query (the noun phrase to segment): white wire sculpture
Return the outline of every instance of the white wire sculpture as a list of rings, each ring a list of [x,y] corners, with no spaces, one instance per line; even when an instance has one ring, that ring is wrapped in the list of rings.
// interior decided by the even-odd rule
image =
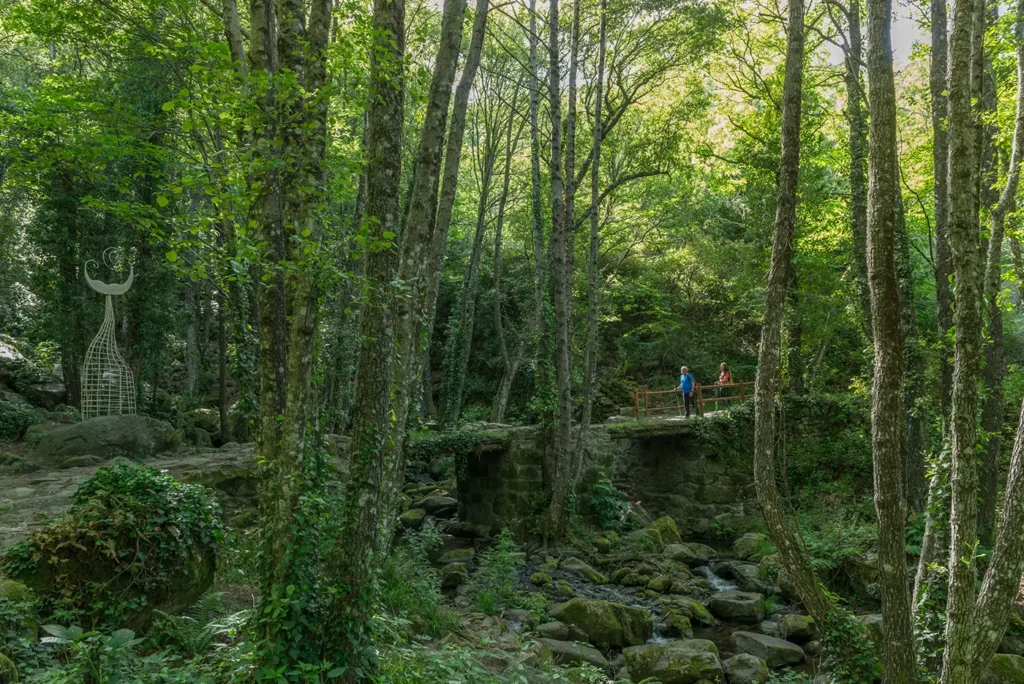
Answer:
[[[132,264],[128,278],[124,283],[107,284],[91,278],[88,269],[90,263],[99,266],[93,259],[85,262],[85,279],[92,289],[105,296],[105,315],[98,334],[89,345],[82,372],[83,383],[82,396],[82,417],[84,421],[97,416],[131,414],[136,414],[136,399],[134,377],[128,365],[121,356],[118,350],[115,337],[115,326],[111,296],[125,294],[132,285],[134,273]],[[110,257],[113,248],[109,248],[103,252],[103,262],[110,270],[115,269]]]

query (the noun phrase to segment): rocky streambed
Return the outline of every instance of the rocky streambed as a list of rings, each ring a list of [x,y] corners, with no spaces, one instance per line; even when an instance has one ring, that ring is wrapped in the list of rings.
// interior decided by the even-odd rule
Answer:
[[[773,671],[789,668],[813,675],[818,648],[816,628],[810,619],[779,599],[778,576],[771,555],[764,561],[755,550],[765,545],[756,537],[743,537],[733,549],[716,549],[699,542],[682,542],[673,519],[665,517],[626,538],[602,537],[595,540],[592,549],[568,548],[555,551],[529,550],[519,576],[519,591],[544,597],[535,602],[546,606],[540,618],[536,611],[512,610],[490,624],[493,639],[508,631],[535,640],[539,656],[568,666],[588,662],[618,681],[640,682],[652,678],[664,684],[718,682],[740,684],[767,681]],[[472,607],[463,582],[473,571],[472,551],[446,554],[440,565],[458,606]]]

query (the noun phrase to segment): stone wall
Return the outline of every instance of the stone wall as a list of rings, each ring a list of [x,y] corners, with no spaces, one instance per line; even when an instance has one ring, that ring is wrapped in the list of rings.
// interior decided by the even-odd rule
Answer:
[[[672,515],[688,537],[743,530],[760,516],[752,475],[753,415],[751,403],[741,407],[698,419],[662,418],[642,421],[624,420],[593,427],[586,446],[583,479],[580,490],[583,500],[590,484],[603,474],[654,517]],[[459,520],[489,528],[493,534],[505,526],[520,536],[536,533],[537,515],[545,506],[545,451],[547,443],[543,433],[534,427],[507,431],[457,458]],[[785,432],[792,447],[808,436],[818,440],[864,422],[863,409],[823,398],[787,398]]]

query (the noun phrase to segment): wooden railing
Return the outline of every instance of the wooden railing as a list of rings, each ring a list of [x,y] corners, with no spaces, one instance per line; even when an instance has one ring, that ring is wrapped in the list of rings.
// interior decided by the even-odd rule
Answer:
[[[635,417],[640,418],[659,413],[675,411],[680,415],[684,415],[685,409],[683,393],[677,389],[657,391],[651,391],[646,388],[634,388]],[[737,383],[719,384],[707,386],[696,384],[694,390],[698,416],[705,413],[705,404],[714,404],[718,402],[733,402],[742,403],[752,397],[753,382],[741,382]],[[717,390],[729,390],[724,393]]]

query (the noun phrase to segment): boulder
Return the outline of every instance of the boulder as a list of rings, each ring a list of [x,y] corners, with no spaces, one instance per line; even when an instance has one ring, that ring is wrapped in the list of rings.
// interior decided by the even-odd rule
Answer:
[[[783,637],[787,640],[799,644],[804,644],[814,639],[817,635],[817,626],[810,616],[795,614],[791,614],[783,617],[778,624]]]
[[[706,564],[709,561],[707,555],[695,549],[692,544],[671,544],[665,547],[664,555],[677,563],[684,563],[690,567],[695,567]]]
[[[561,641],[568,640],[569,632],[568,626],[561,622],[557,621],[551,621],[540,625],[535,629],[540,637]]]
[[[678,527],[674,519],[668,516],[665,516],[653,522],[649,527],[658,531],[663,544],[670,545],[680,543],[681,539]]]
[[[699,682],[721,682],[724,675],[717,648],[713,642],[705,640],[683,640],[668,643],[664,645],[645,645],[626,648],[623,653],[630,678],[634,682],[651,680],[666,684],[695,684]]]
[[[709,609],[714,616],[723,620],[758,624],[765,616],[763,601],[763,594],[733,590],[714,595],[709,605]]]
[[[646,586],[647,589],[661,593],[665,593],[671,588],[673,581],[671,577],[667,575],[660,575],[650,580]]]
[[[674,610],[694,621],[707,625],[713,624],[714,620],[711,614],[703,604],[689,597],[675,596],[663,597],[659,600],[670,610]]]
[[[779,638],[783,638],[783,634],[779,622],[775,621],[767,620],[760,623],[760,631],[764,634]]]
[[[62,426],[45,433],[33,453],[33,461],[43,466],[56,467],[66,459],[90,454],[106,460],[121,456],[141,460],[181,447],[181,435],[165,422],[143,416],[132,415],[98,417],[76,424]]]
[[[595,649],[579,643],[545,638],[539,638],[538,642],[549,650],[555,663],[561,665],[574,666],[584,662],[603,670],[609,668],[609,663],[601,653]]]
[[[668,634],[677,638],[692,639],[694,635],[692,624],[689,618],[680,611],[672,609],[670,609],[664,621],[665,628]]]
[[[428,514],[434,514],[440,511],[452,511],[456,509],[458,504],[457,500],[451,497],[436,495],[428,496],[413,503],[411,507],[424,509]]]
[[[870,639],[880,650],[884,643],[883,618],[881,614],[869,614],[858,617],[858,619],[866,628]]]
[[[622,647],[646,643],[653,633],[653,625],[651,617],[648,612],[642,609],[596,599],[575,598],[550,610],[552,617],[567,624],[576,626],[587,635],[587,640],[600,648]]]
[[[0,652],[0,684],[8,684],[20,681],[19,678],[18,672],[13,662],[5,655]]]
[[[456,562],[444,566],[441,570],[442,582],[442,587],[448,589],[453,589],[458,587],[465,583],[468,579],[468,567],[466,563]]]
[[[1024,657],[1010,654],[996,654],[991,660],[988,668],[982,678],[980,684],[1024,684]]]
[[[742,561],[723,561],[715,565],[714,572],[721,577],[734,580],[743,591],[767,594],[771,593],[773,587],[771,582],[767,581],[761,570],[759,565]]]
[[[438,563],[442,565],[459,562],[466,563],[471,562],[475,557],[475,549],[472,547],[461,548],[453,549],[442,554],[439,559]]]
[[[770,541],[765,535],[757,533],[748,533],[741,536],[733,545],[733,550],[737,558],[744,560],[759,561],[765,556],[773,552]]]
[[[578,575],[595,584],[605,584],[609,580],[601,573],[582,560],[577,558],[566,558],[561,560],[559,568],[573,572]]]
[[[728,684],[762,684],[770,679],[770,671],[765,661],[758,657],[748,653],[742,653],[725,660],[722,664]]]
[[[762,634],[743,631],[737,631],[732,634],[730,638],[735,649],[739,652],[751,654],[765,661],[770,668],[777,668],[804,662],[805,657],[802,649],[797,645],[784,640]]]
[[[82,455],[66,459],[60,463],[59,468],[64,469],[94,466],[102,464],[105,460],[97,456],[87,455]]]
[[[866,552],[858,555],[846,557],[841,564],[841,568],[844,572],[849,583],[849,590],[858,598],[864,600],[878,599],[878,555],[872,552]]]
[[[549,586],[553,584],[553,579],[550,574],[543,572],[536,572],[531,575],[530,580],[534,585],[541,586]]]
[[[426,513],[426,511],[422,509],[411,509],[406,511],[399,516],[399,520],[402,526],[407,529],[417,529],[422,526]]]

